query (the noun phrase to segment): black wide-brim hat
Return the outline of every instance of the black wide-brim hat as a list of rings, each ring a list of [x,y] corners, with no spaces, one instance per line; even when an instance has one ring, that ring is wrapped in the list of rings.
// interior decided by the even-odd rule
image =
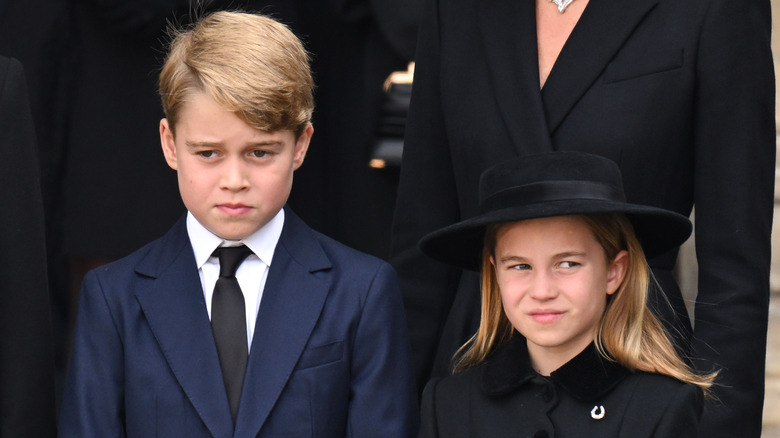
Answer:
[[[679,247],[690,236],[692,225],[686,216],[659,208],[626,202],[620,170],[614,162],[604,157],[580,152],[564,151],[525,156],[492,167],[482,173],[479,184],[479,215],[430,233],[422,238],[419,246],[423,253],[435,259],[461,268],[478,271],[481,267],[485,230],[488,225],[557,216],[608,213],[623,213],[630,221],[648,259]]]

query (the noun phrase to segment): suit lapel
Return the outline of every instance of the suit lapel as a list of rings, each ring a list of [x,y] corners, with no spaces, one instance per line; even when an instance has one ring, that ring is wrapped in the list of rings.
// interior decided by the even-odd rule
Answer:
[[[136,268],[138,274],[156,279],[147,288],[138,290],[136,296],[161,349],[164,354],[173,373],[212,435],[216,437],[233,436],[233,426],[214,342],[192,249],[187,236],[185,221],[181,219],[176,225]]]
[[[284,228],[273,257],[258,314],[236,427],[236,436],[256,436],[267,419],[270,412],[280,396],[301,355],[318,320],[331,284],[313,273],[330,268],[330,262],[306,225],[287,208]]]
[[[546,128],[539,84],[538,57],[534,0],[483,0],[484,6],[478,7],[482,43],[494,90],[501,116],[517,152],[521,155],[552,150],[552,145]]]
[[[549,132],[553,133],[576,103],[600,75],[612,58],[648,12],[657,4],[658,0],[591,0],[563,48],[542,90],[542,98]]]

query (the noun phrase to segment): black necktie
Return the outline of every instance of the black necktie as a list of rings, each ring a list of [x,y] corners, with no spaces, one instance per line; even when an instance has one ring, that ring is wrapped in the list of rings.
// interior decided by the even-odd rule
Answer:
[[[235,275],[238,268],[245,258],[252,253],[251,249],[243,246],[218,248],[213,254],[219,258],[220,266],[220,272],[213,292],[211,314],[211,323],[230,407],[234,425],[237,415],[248,357],[245,304],[243,295]]]

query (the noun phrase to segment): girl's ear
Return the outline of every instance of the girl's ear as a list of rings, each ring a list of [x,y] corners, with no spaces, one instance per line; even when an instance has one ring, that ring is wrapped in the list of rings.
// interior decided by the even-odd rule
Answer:
[[[607,277],[607,294],[610,295],[615,293],[622,283],[626,275],[628,269],[629,259],[628,252],[625,250],[621,250],[616,256],[608,268]]]

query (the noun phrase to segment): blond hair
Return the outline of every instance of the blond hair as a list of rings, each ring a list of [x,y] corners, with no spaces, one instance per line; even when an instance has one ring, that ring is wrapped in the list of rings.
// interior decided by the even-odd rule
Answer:
[[[172,39],[160,77],[159,90],[164,111],[173,133],[183,104],[194,94],[203,92],[221,106],[233,112],[247,124],[261,131],[291,130],[298,136],[310,122],[313,111],[313,84],[308,55],[298,38],[284,25],[270,18],[256,14],[220,11],[204,17],[188,28],[171,31]]]
[[[632,371],[637,370],[665,375],[699,386],[707,396],[711,396],[709,389],[717,373],[703,375],[695,373],[679,355],[663,326],[647,305],[648,290],[652,276],[641,246],[628,219],[623,214],[601,214],[579,215],[603,250],[608,263],[615,259],[620,251],[627,251],[629,260],[625,278],[616,292],[608,298],[606,309],[601,319],[594,342],[601,356],[607,360],[614,361]],[[495,224],[487,227],[483,252],[481,283],[482,291],[482,309],[479,330],[455,355],[454,370],[458,371],[481,364],[493,350],[508,341],[512,335],[513,328],[503,310],[495,269],[489,258],[495,252],[497,230],[504,224]]]

